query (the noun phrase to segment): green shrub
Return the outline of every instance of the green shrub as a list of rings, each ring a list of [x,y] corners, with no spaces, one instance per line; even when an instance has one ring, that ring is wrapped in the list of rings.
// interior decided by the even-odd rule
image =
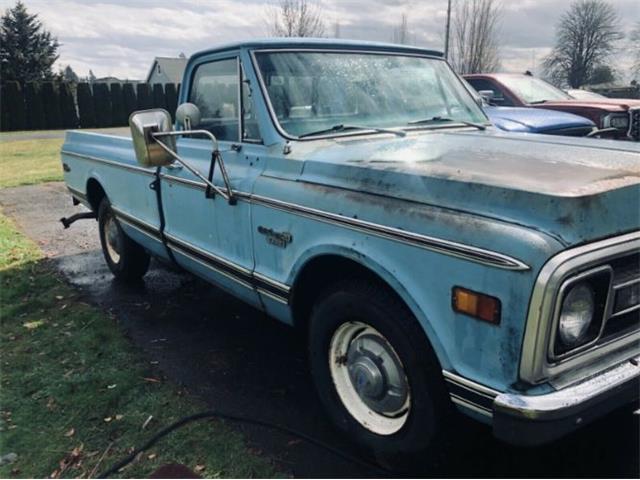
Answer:
[[[165,104],[167,109],[171,115],[174,122],[175,122],[175,114],[177,107],[178,96],[177,92],[176,85],[172,83],[165,85]]]
[[[127,125],[128,116],[126,115],[123,96],[122,85],[118,83],[112,83],[110,86],[111,114],[112,126],[123,126]]]
[[[140,83],[136,85],[137,93],[137,110],[145,110],[153,108],[153,101],[151,95],[150,88],[149,84],[144,83]]]
[[[43,82],[41,85],[41,92],[43,101],[46,129],[57,129],[62,128],[62,121],[61,117],[59,93],[55,85],[51,82]]]
[[[123,96],[124,110],[127,120],[132,113],[137,110],[137,100],[135,92],[134,84],[128,83],[123,84]]]
[[[44,129],[46,125],[42,95],[41,90],[36,82],[27,82],[25,89],[26,121],[26,127],[30,130],[39,130]]]
[[[77,85],[77,96],[79,116],[79,121],[81,128],[92,128],[96,127],[96,115],[93,96],[91,87],[87,82],[82,82]]]
[[[110,94],[108,85],[103,83],[95,83],[93,86],[94,100],[96,116],[96,123],[98,127],[112,127]]]
[[[69,83],[61,83],[59,86],[59,92],[60,108],[63,128],[72,129],[78,128],[79,124],[73,93],[73,84]]]

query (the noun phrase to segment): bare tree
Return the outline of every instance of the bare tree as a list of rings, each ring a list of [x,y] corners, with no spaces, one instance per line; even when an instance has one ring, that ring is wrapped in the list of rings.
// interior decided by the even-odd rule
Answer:
[[[409,44],[409,32],[407,16],[405,13],[403,13],[401,19],[400,25],[394,29],[393,36],[393,42],[400,44]]]
[[[597,67],[606,66],[615,48],[615,43],[623,37],[620,31],[618,16],[614,8],[602,0],[578,0],[571,5],[568,11],[563,14],[557,27],[556,36],[556,44],[549,56],[545,58],[543,65],[547,77],[555,83],[576,88],[589,83]]]
[[[334,38],[340,38],[341,36],[341,26],[339,20],[336,20],[334,24]]]
[[[270,31],[272,35],[280,37],[322,37],[325,32],[325,26],[322,16],[321,10],[316,2],[305,0],[279,0],[279,3],[269,6],[267,12]]]
[[[461,74],[496,71],[500,64],[499,51],[498,47],[499,25],[502,7],[496,0],[463,0],[456,3],[453,22],[453,36],[452,47],[450,51],[451,61],[455,69]]]
[[[629,45],[633,59],[633,63],[631,69],[631,74],[637,78],[640,77],[640,20],[635,25],[629,36]]]

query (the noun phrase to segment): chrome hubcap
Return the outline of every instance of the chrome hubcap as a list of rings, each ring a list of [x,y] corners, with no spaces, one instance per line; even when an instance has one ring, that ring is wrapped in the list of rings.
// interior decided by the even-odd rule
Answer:
[[[411,405],[410,390],[404,368],[396,352],[383,335],[372,327],[361,322],[349,322],[340,326],[333,335],[330,345],[330,371],[338,394],[343,404],[356,421],[372,432],[383,435],[389,435],[398,431],[406,422]]]
[[[104,228],[105,230],[106,249],[109,256],[113,263],[118,263],[120,259],[120,237],[117,223],[113,216],[110,216],[106,219]]]

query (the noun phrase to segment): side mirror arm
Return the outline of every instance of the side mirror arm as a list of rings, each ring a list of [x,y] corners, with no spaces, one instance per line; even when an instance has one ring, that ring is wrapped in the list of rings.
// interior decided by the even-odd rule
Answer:
[[[207,185],[205,193],[208,199],[212,197],[212,191],[214,191],[222,196],[231,205],[236,205],[236,200],[227,173],[222,157],[218,148],[218,144],[217,140],[213,134],[206,130],[186,130],[182,131],[160,132],[151,132],[151,136],[163,150],[169,154],[174,159]],[[167,137],[185,136],[183,135],[203,135],[209,138],[213,144],[213,148],[208,178],[203,175],[197,170],[184,161],[178,154],[164,143],[161,139]],[[225,187],[225,191],[213,183],[213,175],[216,162],[218,162]]]

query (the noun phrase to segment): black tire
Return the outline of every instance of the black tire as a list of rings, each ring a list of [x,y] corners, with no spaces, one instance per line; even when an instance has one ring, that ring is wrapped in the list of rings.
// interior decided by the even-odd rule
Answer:
[[[362,279],[347,279],[327,290],[316,303],[311,313],[308,336],[311,372],[320,398],[333,423],[359,445],[371,451],[380,459],[398,459],[402,456],[414,457],[416,453],[436,452],[436,446],[442,447],[444,428],[450,419],[452,410],[438,361],[424,333],[415,318],[402,301],[383,284]],[[368,324],[384,336],[402,362],[410,390],[411,402],[408,415],[402,427],[395,433],[381,435],[366,428],[349,413],[338,393],[330,368],[330,346],[333,335],[343,324],[356,321]]]
[[[101,202],[98,211],[99,234],[103,253],[106,262],[109,268],[117,280],[128,282],[138,281],[147,272],[150,261],[150,256],[144,249],[125,234],[116,218],[107,198],[105,197]],[[111,246],[109,246],[107,236],[107,229],[109,225],[112,236],[111,240]],[[116,253],[111,253],[110,249]]]

